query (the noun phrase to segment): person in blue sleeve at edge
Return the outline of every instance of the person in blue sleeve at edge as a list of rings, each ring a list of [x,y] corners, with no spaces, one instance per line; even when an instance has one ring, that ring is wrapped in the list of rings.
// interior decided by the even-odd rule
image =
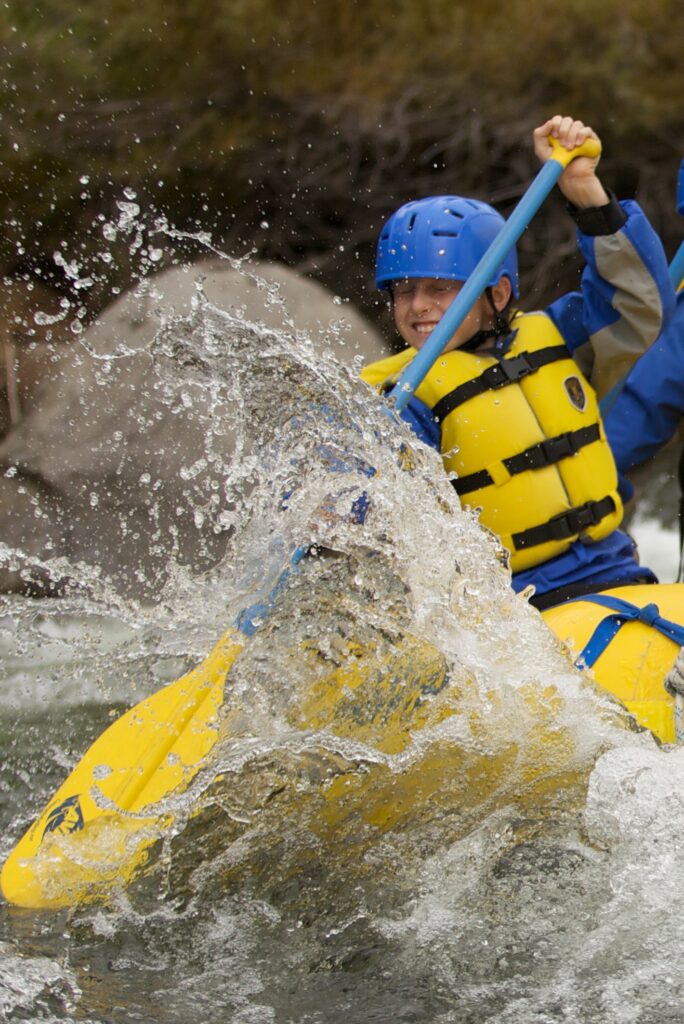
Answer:
[[[654,345],[638,360],[624,381],[615,386],[603,400],[605,429],[615,457],[620,476],[620,493],[625,502],[633,496],[634,488],[624,475],[656,454],[675,435],[684,414],[684,290],[680,284],[674,316]],[[680,696],[684,694],[684,647],[682,647],[666,680],[666,688]],[[679,462],[680,506],[680,562],[678,579],[684,576],[684,451]]]
[[[636,363],[624,381],[612,389],[602,402],[605,428],[621,478],[620,491],[624,501],[632,497],[634,488],[622,476],[649,459],[674,436],[684,414],[684,291],[680,287],[677,296],[677,304],[674,316],[657,341]]]
[[[634,543],[619,527],[623,513],[616,466],[601,419],[597,397],[608,392],[657,338],[672,316],[675,300],[662,245],[636,202],[615,200],[596,175],[598,160],[580,157],[571,162],[558,181],[578,230],[578,244],[586,262],[580,291],[565,295],[541,312],[520,312],[516,252],[512,250],[401,414],[422,440],[438,450],[464,504],[480,509],[480,521],[498,536],[509,555],[514,590],[526,593],[540,610],[579,594],[636,582],[658,582],[652,571],[638,564]],[[376,285],[389,294],[397,329],[408,349],[363,368],[362,378],[377,389],[388,390],[430,334],[503,225],[502,217],[490,206],[477,200],[455,196],[438,196],[409,202],[396,211],[383,227],[378,243]],[[542,163],[552,154],[550,135],[570,150],[596,134],[581,122],[558,114],[533,131],[534,150]]]

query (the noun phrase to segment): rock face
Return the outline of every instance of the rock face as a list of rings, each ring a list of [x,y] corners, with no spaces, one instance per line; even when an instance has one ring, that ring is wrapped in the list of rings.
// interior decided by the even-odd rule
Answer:
[[[3,279],[0,283],[0,441],[21,419],[23,413],[31,407],[34,396],[56,351],[73,341],[74,336],[69,326],[67,313],[57,292],[48,287],[13,279]],[[38,321],[46,321],[39,326],[34,318],[39,309]]]
[[[163,318],[167,335],[191,316],[200,287],[211,306],[267,327],[308,332],[316,352],[330,352],[348,365],[356,355],[368,361],[388,354],[379,334],[351,307],[338,305],[324,288],[281,265],[253,264],[238,269],[219,259],[165,271],[119,299],[69,349],[57,349],[27,412],[0,443],[0,512],[4,523],[0,559],[0,590],[43,594],[58,593],[71,566],[80,562],[109,578],[120,592],[150,599],[159,590],[172,549],[181,561],[199,572],[215,563],[224,548],[220,531],[202,527],[203,516],[195,514],[207,497],[188,470],[206,449],[206,422],[159,386],[151,352]],[[233,438],[229,429],[221,432],[222,457],[229,458]]]

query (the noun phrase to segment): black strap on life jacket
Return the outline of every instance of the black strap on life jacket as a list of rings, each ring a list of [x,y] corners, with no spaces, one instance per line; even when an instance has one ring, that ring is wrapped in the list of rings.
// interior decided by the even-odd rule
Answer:
[[[520,453],[501,460],[511,476],[533,469],[539,469],[556,463],[575,454],[583,447],[600,440],[600,428],[598,424],[592,425],[557,435],[529,447]],[[458,495],[463,495],[495,483],[488,470],[484,469],[461,477],[451,481]]]
[[[590,501],[553,517],[545,523],[512,535],[512,542],[516,551],[525,549],[548,542],[568,540],[580,534],[589,527],[596,525],[604,518],[614,512],[616,507],[614,499],[609,495],[598,501]]]
[[[432,409],[435,420],[440,423],[458,406],[479,394],[515,383],[525,377],[536,372],[542,367],[556,361],[571,358],[569,351],[565,345],[549,347],[532,352],[523,352],[515,356],[504,358],[486,369],[477,377],[463,383],[441,398]]]

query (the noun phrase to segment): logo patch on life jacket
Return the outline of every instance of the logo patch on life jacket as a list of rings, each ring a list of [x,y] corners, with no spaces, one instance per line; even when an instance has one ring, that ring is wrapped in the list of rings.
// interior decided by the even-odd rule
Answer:
[[[587,396],[581,381],[577,376],[572,376],[565,379],[563,383],[567,394],[573,407],[581,412],[585,411],[587,404]]]
[[[84,822],[78,795],[67,798],[49,812],[48,821],[43,833],[43,839],[49,833],[54,833],[60,835],[65,835],[84,829]]]

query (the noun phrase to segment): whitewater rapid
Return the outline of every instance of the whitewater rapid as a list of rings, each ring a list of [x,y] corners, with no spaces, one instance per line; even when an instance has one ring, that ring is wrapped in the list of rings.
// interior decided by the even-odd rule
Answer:
[[[86,747],[115,715],[201,660],[242,608],[268,596],[297,544],[314,544],[319,553],[288,578],[272,611],[228,676],[226,707],[242,714],[240,731],[228,731],[210,768],[186,794],[187,816],[165,841],[149,873],[106,905],[45,914],[1,908],[0,1012],[6,1020],[125,1022],[394,1022],[523,1024],[563,1020],[605,1024],[677,1020],[684,995],[684,972],[675,953],[683,935],[681,847],[684,753],[662,749],[576,671],[533,609],[512,592],[494,541],[460,507],[437,458],[383,411],[380,400],[356,380],[357,369],[317,355],[304,334],[248,322],[200,298],[192,316],[163,324],[150,351],[159,386],[170,401],[185,394],[206,423],[205,471],[220,481],[215,500],[195,509],[225,540],[224,556],[201,574],[173,561],[157,601],[136,602],[84,564],[68,567],[72,585],[63,599],[0,598],[0,728],[3,746],[0,852],[4,857]],[[352,644],[389,658],[405,637],[439,655],[449,682],[427,705],[426,721],[402,750],[388,752],[372,729],[347,732],[336,723],[301,731],[296,723],[302,696],[336,670]],[[238,437],[232,458],[217,457],[214,440],[226,418]],[[368,507],[362,524],[350,512],[361,498]]]

